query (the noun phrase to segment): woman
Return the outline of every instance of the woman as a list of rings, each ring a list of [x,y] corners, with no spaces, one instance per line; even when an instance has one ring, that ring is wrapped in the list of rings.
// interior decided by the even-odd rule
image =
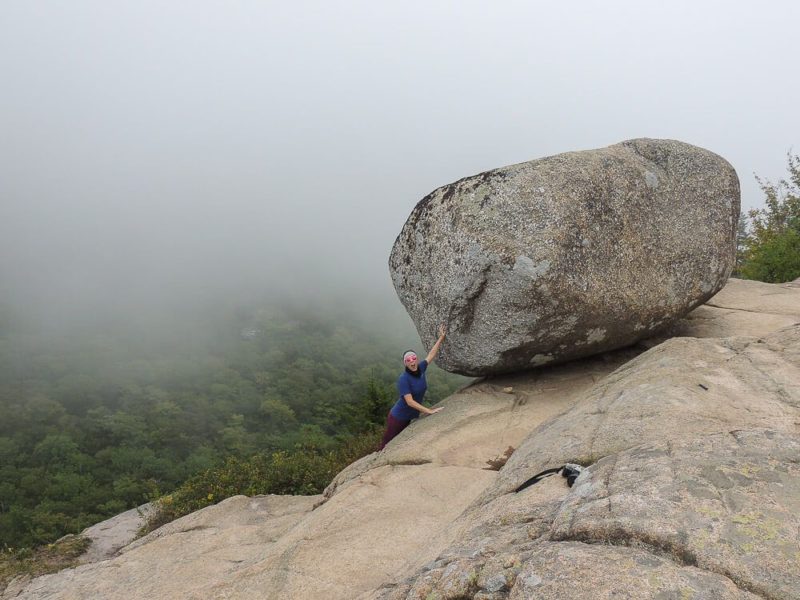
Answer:
[[[403,360],[405,367],[405,372],[400,375],[397,384],[399,398],[387,416],[387,426],[378,450],[381,450],[397,435],[422,413],[429,415],[439,412],[443,408],[430,409],[422,405],[427,386],[425,375],[428,365],[433,362],[445,337],[445,330],[444,325],[440,325],[438,339],[431,349],[425,360],[418,363],[416,353],[410,350],[404,353]]]

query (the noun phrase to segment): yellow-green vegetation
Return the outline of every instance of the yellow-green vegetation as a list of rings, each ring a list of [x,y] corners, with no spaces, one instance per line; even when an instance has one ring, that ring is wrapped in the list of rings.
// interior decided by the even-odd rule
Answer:
[[[701,549],[708,547],[716,542],[717,537],[712,531],[708,530],[704,529],[698,531],[692,538],[692,543],[696,548]]]
[[[658,571],[653,570],[649,572],[648,577],[648,582],[651,588],[658,589],[662,586],[662,580],[661,576]]]
[[[737,246],[738,246],[736,276],[774,283],[792,281],[800,276],[800,156],[787,154],[789,178],[780,180],[776,185],[767,180],[757,179],[765,195],[765,208],[750,210],[748,215],[740,217]]]
[[[696,597],[696,592],[691,588],[684,587],[680,588],[681,600],[691,600]]]
[[[479,574],[477,569],[473,568],[469,573],[467,583],[470,588],[475,587],[479,578]]]
[[[33,577],[56,572],[77,565],[77,560],[84,552],[90,544],[90,540],[79,536],[69,536],[54,543],[43,546],[33,550],[28,548],[20,549],[8,548],[0,551],[0,593],[4,590],[10,581],[19,576],[27,575]]]
[[[738,473],[750,478],[754,475],[758,474],[762,470],[760,466],[751,464],[744,464],[738,469]]]
[[[720,510],[706,506],[699,506],[696,510],[696,512],[712,519],[718,519],[723,516],[723,512]]]
[[[171,493],[163,496],[156,503],[156,509],[140,533],[145,534],[180,517],[235,495],[287,494],[302,495],[318,494],[328,485],[336,474],[352,462],[376,450],[382,432],[377,429],[351,438],[332,451],[323,451],[308,447],[299,447],[294,450],[257,454],[246,459],[230,456],[222,466],[207,470],[191,478]]]
[[[780,531],[780,523],[776,518],[767,517],[760,512],[752,511],[754,512],[744,513],[735,516],[731,519],[738,527],[741,532],[756,540],[763,541],[775,539],[778,535]]]

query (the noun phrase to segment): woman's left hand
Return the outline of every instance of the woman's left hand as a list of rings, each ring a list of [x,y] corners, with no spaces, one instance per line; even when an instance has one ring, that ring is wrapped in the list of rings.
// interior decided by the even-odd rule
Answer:
[[[446,334],[445,325],[440,323],[438,331],[439,335],[440,338],[444,338]]]

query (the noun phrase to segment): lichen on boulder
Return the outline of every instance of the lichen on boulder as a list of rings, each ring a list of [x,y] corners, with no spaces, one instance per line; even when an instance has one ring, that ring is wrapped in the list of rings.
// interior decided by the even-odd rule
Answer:
[[[447,323],[448,335],[437,362],[446,370],[473,376],[517,371],[577,358],[629,345],[672,323],[717,293],[728,279],[735,259],[735,237],[740,205],[739,181],[733,167],[720,156],[701,148],[673,140],[635,139],[597,150],[571,152],[488,171],[439,188],[421,200],[407,220],[392,249],[389,263],[393,284],[426,346],[435,342],[438,323]]]

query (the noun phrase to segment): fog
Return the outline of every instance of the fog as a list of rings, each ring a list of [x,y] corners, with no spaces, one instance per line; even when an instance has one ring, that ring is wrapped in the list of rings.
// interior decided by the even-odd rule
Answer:
[[[125,317],[163,308],[173,312],[222,300],[231,304],[274,292],[356,305],[397,307],[386,266],[391,246],[415,203],[436,187],[484,170],[566,151],[600,147],[635,137],[675,138],[708,148],[729,160],[740,174],[744,208],[758,207],[763,199],[752,173],[776,180],[784,175],[786,154],[800,134],[796,31],[800,5],[791,1],[755,2],[307,2],[33,1],[3,2],[0,24],[0,303],[50,323]]]

